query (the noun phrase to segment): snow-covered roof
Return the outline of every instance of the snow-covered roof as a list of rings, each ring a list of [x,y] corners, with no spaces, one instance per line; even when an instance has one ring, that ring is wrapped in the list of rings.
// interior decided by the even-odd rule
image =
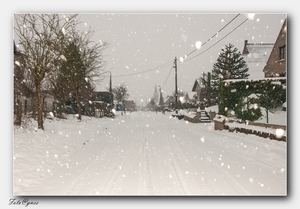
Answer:
[[[222,82],[230,82],[234,83],[232,82],[248,81],[252,81],[267,80],[273,80],[277,81],[278,80],[283,80],[287,78],[285,77],[276,77],[272,78],[264,78],[248,79],[229,79],[221,81]]]
[[[192,88],[192,91],[195,92],[198,90],[196,89],[200,87],[199,82],[200,84],[199,79],[196,79]]]
[[[261,63],[265,64],[267,61],[274,46],[274,44],[262,43],[249,43],[246,45],[248,52],[249,53],[243,54],[244,60],[248,63],[246,64],[253,63]]]
[[[250,78],[262,78],[264,77],[263,70],[268,60],[274,46],[274,43],[249,43],[246,39],[245,42],[244,47],[242,55],[249,69],[248,73],[250,74]]]

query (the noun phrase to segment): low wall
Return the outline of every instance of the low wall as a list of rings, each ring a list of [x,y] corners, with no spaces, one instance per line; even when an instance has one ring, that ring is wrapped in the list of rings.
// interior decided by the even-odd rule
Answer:
[[[200,123],[201,119],[201,113],[200,112],[196,112],[196,115],[192,118],[185,115],[184,116],[184,120],[185,120],[192,123]]]
[[[249,126],[250,125],[258,126],[268,128],[281,129],[286,130],[286,126],[282,125],[272,124],[261,123],[253,122],[249,122]]]
[[[286,136],[282,136],[279,138],[275,136],[277,135],[270,133],[265,132],[249,129],[236,127],[232,128],[234,127],[229,127],[228,125],[224,125],[224,129],[229,130],[229,132],[237,132],[241,133],[257,135],[257,136],[265,138],[268,138],[272,140],[282,141],[286,142]]]

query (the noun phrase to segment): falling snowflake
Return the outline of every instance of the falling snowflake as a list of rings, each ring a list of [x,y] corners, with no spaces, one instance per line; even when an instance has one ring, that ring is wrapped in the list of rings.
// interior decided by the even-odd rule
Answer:
[[[67,34],[66,33],[65,28],[63,26],[62,31],[63,35]]]
[[[197,41],[196,44],[196,49],[200,50],[198,49],[200,49],[202,45],[201,41]]]
[[[21,66],[19,62],[17,61],[15,61],[15,64],[19,66]]]
[[[281,138],[284,134],[284,130],[279,128],[280,129],[276,129],[275,136],[276,134],[276,138]]]

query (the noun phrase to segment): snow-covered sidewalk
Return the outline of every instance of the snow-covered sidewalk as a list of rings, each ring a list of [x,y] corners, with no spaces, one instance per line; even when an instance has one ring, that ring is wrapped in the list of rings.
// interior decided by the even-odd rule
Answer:
[[[214,130],[214,124],[194,124],[174,118],[170,115],[152,112],[134,112],[114,119],[104,118],[92,118],[84,117],[82,122],[78,122],[74,119],[45,121],[45,131],[40,130],[29,132],[25,130],[15,129],[14,138],[14,195],[157,195],[283,195],[287,195],[287,147],[285,142],[274,141],[251,135]]]

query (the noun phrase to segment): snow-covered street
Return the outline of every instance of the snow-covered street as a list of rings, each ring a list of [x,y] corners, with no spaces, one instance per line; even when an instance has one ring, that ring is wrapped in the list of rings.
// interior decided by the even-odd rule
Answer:
[[[84,117],[82,122],[77,122],[75,118],[70,117],[66,120],[45,120],[45,131],[40,130],[28,132],[28,129],[14,129],[14,195],[175,195],[287,195],[287,143],[239,133],[230,133],[226,131],[214,131],[214,122],[210,123],[193,124],[172,117],[170,113],[165,115],[153,112],[133,112],[113,119],[107,118],[94,118]]]

